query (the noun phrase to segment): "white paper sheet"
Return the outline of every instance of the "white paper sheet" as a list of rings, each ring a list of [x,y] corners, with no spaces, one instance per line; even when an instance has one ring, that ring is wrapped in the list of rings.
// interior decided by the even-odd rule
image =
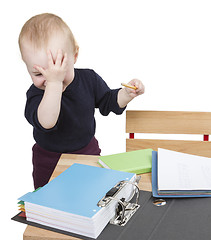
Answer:
[[[157,167],[158,173],[158,190],[211,190],[211,158],[202,157],[183,153],[173,151],[159,148],[158,151],[158,163]]]

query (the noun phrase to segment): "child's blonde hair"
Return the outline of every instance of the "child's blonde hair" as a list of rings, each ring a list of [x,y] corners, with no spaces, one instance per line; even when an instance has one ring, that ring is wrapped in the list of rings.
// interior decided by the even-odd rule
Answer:
[[[48,13],[44,13],[42,14],[36,15],[29,19],[23,26],[19,36],[19,46],[21,51],[22,44],[24,39],[28,41],[33,44],[36,48],[46,47],[51,36],[57,31],[59,31],[66,34],[68,40],[69,37],[69,39],[73,49],[74,54],[78,52],[78,45],[75,39],[73,34],[70,29],[64,21],[59,17],[53,14]]]

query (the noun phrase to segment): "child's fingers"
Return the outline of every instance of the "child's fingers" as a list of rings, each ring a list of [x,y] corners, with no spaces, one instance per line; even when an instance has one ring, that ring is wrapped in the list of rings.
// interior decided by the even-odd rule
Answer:
[[[140,87],[139,86],[140,81],[136,79],[134,79],[132,80],[127,84],[136,88],[135,90],[136,90]]]
[[[50,66],[54,65],[54,62],[52,54],[50,50],[47,51],[48,61],[48,66]]]
[[[64,57],[62,62],[62,66],[65,70],[66,69],[68,60],[67,57],[67,53],[64,53]]]
[[[142,94],[143,94],[145,90],[145,88],[142,82],[138,79],[134,79],[130,81],[129,84],[136,87],[136,90],[132,92],[134,93],[139,94],[137,95]]]
[[[41,73],[43,76],[45,72],[45,70],[43,68],[37,65],[32,66],[34,67],[34,69]]]
[[[62,61],[63,57],[63,54],[61,49],[59,49],[57,53],[56,62],[55,60],[55,65],[60,66],[61,66]]]
[[[142,82],[140,81],[136,83],[137,85],[136,84],[137,88],[136,92],[139,94],[143,94],[145,92],[145,88]]]

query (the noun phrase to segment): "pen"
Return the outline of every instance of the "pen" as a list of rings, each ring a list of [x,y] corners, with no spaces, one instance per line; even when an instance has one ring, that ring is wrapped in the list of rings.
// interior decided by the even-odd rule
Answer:
[[[133,86],[123,83],[121,83],[122,86],[136,90],[138,88],[134,86]]]

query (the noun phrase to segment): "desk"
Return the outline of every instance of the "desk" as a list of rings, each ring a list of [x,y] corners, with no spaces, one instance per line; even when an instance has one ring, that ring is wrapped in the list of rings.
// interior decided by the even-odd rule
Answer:
[[[93,166],[100,166],[97,164],[98,158],[98,156],[85,155],[69,154],[63,154],[60,159],[52,175],[50,180],[51,180],[60,174],[64,171],[74,163],[78,163],[85,164]],[[65,235],[50,231],[38,228],[31,226],[27,226],[25,231],[23,235],[23,240],[75,240],[79,238],[77,238]],[[142,190],[151,191],[151,173],[146,173],[148,174],[142,174],[141,180],[139,184],[140,189]]]

